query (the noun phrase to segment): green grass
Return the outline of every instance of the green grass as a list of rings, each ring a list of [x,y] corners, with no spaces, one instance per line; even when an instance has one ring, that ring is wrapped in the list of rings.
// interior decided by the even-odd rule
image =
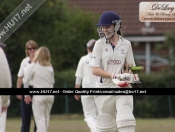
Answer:
[[[52,115],[50,119],[50,123],[48,132],[90,132],[88,127],[87,126],[86,122],[84,122],[83,117],[83,115],[79,115],[73,114],[75,115]],[[175,132],[175,120],[174,118],[156,119],[144,119],[136,118],[136,132]],[[19,118],[7,118],[6,128],[6,132],[20,132],[21,123],[21,119]],[[30,132],[33,132],[33,128],[34,122],[33,119],[31,123],[31,128]]]

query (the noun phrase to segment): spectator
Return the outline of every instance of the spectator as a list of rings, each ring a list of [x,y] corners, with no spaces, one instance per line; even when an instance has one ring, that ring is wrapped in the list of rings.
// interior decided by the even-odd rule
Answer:
[[[26,76],[24,79],[24,83],[29,84],[32,80],[33,88],[53,88],[54,86],[55,81],[54,78],[54,71],[51,62],[50,56],[50,52],[48,48],[44,46],[41,46],[36,52],[33,60],[29,67],[27,67],[26,72]],[[48,130],[50,118],[50,114],[51,110],[54,100],[54,95],[35,95],[34,94],[33,99],[28,95],[27,96],[26,94],[25,99],[26,104],[30,104],[31,101],[32,103],[32,107],[37,128],[37,132],[47,132]]]
[[[31,87],[32,89],[33,85],[31,81],[28,87],[25,83],[24,85],[24,83],[23,80],[25,76],[25,73],[24,75],[27,66],[29,66],[29,65],[32,61],[34,57],[36,51],[38,47],[37,43],[35,41],[31,40],[30,40],[26,42],[25,50],[26,54],[26,57],[22,60],[18,74],[17,84],[17,88]],[[17,98],[21,100],[20,103],[21,101],[21,111],[22,121],[21,132],[30,132],[30,128],[32,112],[32,105],[30,104],[26,104],[24,101],[24,96],[22,95],[17,95]],[[34,123],[34,132],[36,132],[36,126]]]

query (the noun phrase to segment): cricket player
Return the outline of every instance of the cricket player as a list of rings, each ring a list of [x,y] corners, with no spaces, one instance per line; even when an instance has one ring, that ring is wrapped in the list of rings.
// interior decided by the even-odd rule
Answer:
[[[12,86],[11,74],[8,62],[5,54],[3,50],[3,48],[7,45],[0,43],[0,88],[11,88]],[[7,113],[7,109],[10,104],[10,95],[0,95],[0,132],[5,132],[6,130],[6,123]]]
[[[87,50],[88,54],[82,57],[81,58],[78,64],[78,66],[75,74],[76,78],[75,87],[79,89],[82,84],[82,88],[95,88],[95,77],[92,73],[92,70],[90,66],[89,65],[90,59],[91,61],[92,51],[96,40],[94,39],[92,39],[88,41],[86,45],[87,45]],[[95,104],[94,97],[91,95],[82,95],[81,97],[81,101],[85,118],[84,120],[87,124],[90,129],[91,132],[96,132],[96,127],[97,109]],[[79,101],[80,95],[75,95],[75,99]]]
[[[123,68],[125,63],[131,63],[135,67],[135,63],[134,59],[131,45],[130,41],[124,39],[121,35],[121,20],[118,14],[112,11],[106,11],[101,15],[98,25],[97,23],[98,28],[97,29],[99,34],[101,38],[96,41],[93,51],[92,59],[90,63],[92,70],[93,74],[96,75],[96,88],[122,88],[114,82],[112,78],[123,78],[129,74],[123,74]],[[136,124],[135,119],[133,113],[133,95],[97,95],[95,97],[95,101],[99,114],[97,118],[97,132],[116,132],[118,128],[118,132],[135,132],[135,128]],[[124,88],[131,88],[131,84],[124,86]]]

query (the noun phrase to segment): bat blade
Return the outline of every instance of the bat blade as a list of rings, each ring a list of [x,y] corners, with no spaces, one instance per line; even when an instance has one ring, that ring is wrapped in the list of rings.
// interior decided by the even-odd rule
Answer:
[[[140,70],[144,70],[144,67],[142,66],[135,66],[131,67],[131,70],[134,71]]]

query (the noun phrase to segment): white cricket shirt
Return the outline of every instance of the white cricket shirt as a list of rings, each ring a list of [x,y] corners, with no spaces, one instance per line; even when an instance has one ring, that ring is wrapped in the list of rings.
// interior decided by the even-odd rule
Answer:
[[[31,63],[27,68],[25,74],[25,78],[23,80],[25,84],[29,84],[30,80],[31,82],[32,80],[33,88],[53,88],[54,86],[55,81],[54,78],[54,71],[52,66],[43,66],[38,63],[34,64],[36,63]]]
[[[90,59],[91,61],[92,53],[88,53],[88,54],[82,57],[81,58],[78,64],[77,70],[76,71],[75,76],[78,77],[82,78],[82,88],[95,88],[95,81],[96,83],[95,79],[95,75],[92,74],[92,69],[89,65]]]
[[[27,57],[23,59],[21,63],[19,71],[17,76],[20,77],[22,77],[23,87],[24,87],[27,85],[23,83],[25,82],[23,81],[25,77],[25,73],[26,69],[30,64],[30,59],[31,58]],[[30,85],[32,86],[33,85],[31,80],[29,84]]]
[[[25,68],[31,63],[29,63],[30,59],[31,58],[27,57],[23,59],[21,63],[20,68],[18,72],[18,76],[17,74],[18,77],[23,77],[24,76],[24,72]]]
[[[123,70],[123,67],[125,63],[130,63],[134,65],[132,66],[135,66],[135,62],[134,59],[131,45],[130,41],[129,41],[125,39],[120,36],[119,35],[119,40],[117,44],[114,49],[114,51],[110,43],[106,43],[106,39],[104,38],[100,38],[100,39],[96,41],[93,51],[93,54],[92,59],[90,63],[90,66],[95,67],[99,67],[105,71],[112,74],[121,74]],[[108,78],[104,78],[97,76],[96,75],[96,79],[98,83],[112,83],[112,79]]]

